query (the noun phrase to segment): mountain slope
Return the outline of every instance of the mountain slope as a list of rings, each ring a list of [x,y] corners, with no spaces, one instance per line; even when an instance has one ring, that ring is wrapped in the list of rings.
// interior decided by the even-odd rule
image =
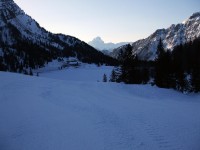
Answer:
[[[100,38],[102,37],[97,37],[92,40],[93,41],[88,42],[88,44],[99,50],[104,51],[102,50],[106,51],[104,50],[111,51],[114,49],[126,44],[128,44],[128,42],[122,42],[114,44],[115,43],[106,43]]]
[[[137,54],[140,59],[145,60],[154,60],[156,56],[156,51],[159,40],[162,39],[164,46],[164,48],[171,50],[173,50],[174,47],[181,44],[182,43],[183,44],[187,42],[192,41],[198,37],[200,37],[200,12],[196,13],[195,13],[190,17],[182,23],[175,25],[174,24],[169,27],[170,28],[164,29],[160,29],[156,31],[151,35],[148,38],[140,40],[137,41],[132,44],[133,53],[134,55]],[[123,49],[127,46],[126,45],[116,49],[111,53],[112,57],[116,58],[118,57],[121,50],[125,50]]]
[[[35,68],[43,66],[50,61],[59,57],[70,57],[68,56],[77,57],[81,61],[89,63],[102,63],[111,64],[115,61],[109,57],[98,51],[84,42],[74,37],[60,34],[54,34],[47,31],[43,28],[33,19],[29,16],[22,10],[18,6],[13,0],[0,0],[0,62],[0,66],[5,66],[0,68],[2,70],[14,71],[25,70],[30,67],[34,69]],[[13,61],[17,63],[13,64]]]

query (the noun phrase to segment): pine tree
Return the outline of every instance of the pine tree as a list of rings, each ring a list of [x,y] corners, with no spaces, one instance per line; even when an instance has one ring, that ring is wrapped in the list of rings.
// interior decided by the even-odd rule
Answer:
[[[3,58],[4,57],[0,56],[0,71],[6,71],[6,67],[3,63]]]
[[[195,93],[200,92],[200,38],[196,40],[193,43],[190,51],[193,51],[193,57],[192,55],[193,61],[192,73],[191,78],[191,83],[193,87],[193,90]]]
[[[164,76],[163,69],[164,69],[163,66],[162,60],[165,52],[164,49],[163,44],[161,39],[160,38],[157,48],[157,57],[155,61],[155,84],[159,87],[163,87],[163,74]]]
[[[161,38],[158,44],[157,51],[157,57],[155,63],[156,67],[155,65],[155,83],[158,87],[165,88],[171,88],[172,84],[172,78],[171,74],[172,74],[170,67],[171,63],[171,52],[169,51],[165,51],[164,47],[163,46],[163,45]]]
[[[121,77],[120,79],[121,73],[121,68],[119,67],[115,67],[114,70],[116,78],[116,82],[118,83],[122,82]]]
[[[165,51],[163,44],[162,39],[160,38],[157,48],[157,53],[156,51],[157,56],[156,60],[158,60],[164,55]]]
[[[24,70],[24,74],[27,75],[28,75],[28,74],[27,70]]]
[[[108,81],[112,82],[116,82],[117,79],[115,70],[113,68],[110,78],[110,80]]]
[[[19,66],[19,73],[22,73],[23,69],[23,66],[22,61]]]
[[[107,77],[105,73],[103,76],[103,82],[107,82]]]
[[[32,76],[33,76],[33,73],[31,68],[30,67],[29,75]]]
[[[184,48],[182,44],[178,46],[173,50],[173,53],[172,58],[173,56],[172,68],[174,79],[175,83],[174,81],[173,88],[182,92],[185,92],[188,88],[188,84],[186,78],[186,70],[187,70],[185,66],[186,61],[184,52]]]
[[[120,80],[125,83],[128,84],[134,83],[133,82],[133,76],[132,76],[134,72],[133,69],[134,69],[133,66],[133,61],[132,48],[130,44],[128,44],[123,54],[121,55],[123,56],[122,60],[121,71]]]
[[[150,77],[149,73],[149,70],[147,68],[143,68],[141,72],[142,84],[147,84],[150,78],[149,75]]]
[[[192,71],[191,78],[192,91],[196,93],[200,92],[200,65],[199,68],[196,64],[196,68],[195,66]]]

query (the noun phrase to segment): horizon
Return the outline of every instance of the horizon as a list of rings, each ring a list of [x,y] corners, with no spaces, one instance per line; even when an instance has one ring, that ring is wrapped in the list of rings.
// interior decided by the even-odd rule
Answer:
[[[167,1],[161,0],[163,1],[154,0],[152,3],[146,0],[142,1],[136,0],[133,1],[129,0],[122,1],[124,2],[111,0],[108,2],[104,0],[100,1],[96,1],[88,0],[85,2],[78,0],[67,2],[63,0],[54,1],[44,0],[42,2],[38,0],[32,0],[28,1],[22,0],[14,0],[25,13],[29,15],[34,19],[43,27],[47,30],[54,33],[61,33],[79,38],[81,40],[87,42],[91,41],[98,36],[102,38],[105,43],[112,42],[112,43],[125,42],[133,42],[147,37],[158,29],[167,28],[172,24],[177,24],[182,22],[196,12],[199,12],[199,8],[200,2],[196,0],[189,1],[185,0],[181,1],[181,3],[172,1],[173,0]]]

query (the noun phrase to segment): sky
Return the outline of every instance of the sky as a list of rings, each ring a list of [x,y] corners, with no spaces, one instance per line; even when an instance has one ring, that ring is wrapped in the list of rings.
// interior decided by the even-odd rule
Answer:
[[[92,41],[91,40],[99,35],[105,42],[133,42],[140,39],[148,37],[151,34],[157,29],[166,28],[173,24],[181,23],[195,12],[200,12],[200,0],[55,0],[14,0],[24,11],[34,19],[43,27],[49,31],[56,33],[62,33],[68,35],[74,36],[86,42]]]

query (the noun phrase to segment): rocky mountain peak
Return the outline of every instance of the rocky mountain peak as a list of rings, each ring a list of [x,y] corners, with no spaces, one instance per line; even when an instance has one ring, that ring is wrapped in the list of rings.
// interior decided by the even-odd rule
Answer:
[[[193,19],[197,17],[200,17],[200,12],[198,12],[194,13],[192,16],[191,15],[189,19]]]
[[[88,44],[96,48],[97,49],[105,52],[106,51],[111,51],[116,48],[123,45],[129,43],[127,42],[113,43],[109,42],[109,43],[104,42],[101,37],[97,36],[99,37],[94,38],[92,41],[88,42]]]
[[[156,57],[156,51],[159,40],[162,39],[165,49],[172,50],[175,46],[186,43],[190,41],[192,41],[197,38],[200,37],[200,12],[196,12],[198,13],[195,13],[182,23],[176,24],[177,25],[173,24],[168,28],[166,29],[159,29],[155,31],[155,32],[145,39],[139,40],[133,43],[132,45],[133,53],[134,55],[138,55],[139,58],[143,60],[154,60]],[[118,55],[120,51],[124,49],[124,47],[120,47],[116,49],[115,49],[111,55],[116,58],[117,58]]]
[[[102,38],[98,36],[92,40],[97,41],[103,42]]]

